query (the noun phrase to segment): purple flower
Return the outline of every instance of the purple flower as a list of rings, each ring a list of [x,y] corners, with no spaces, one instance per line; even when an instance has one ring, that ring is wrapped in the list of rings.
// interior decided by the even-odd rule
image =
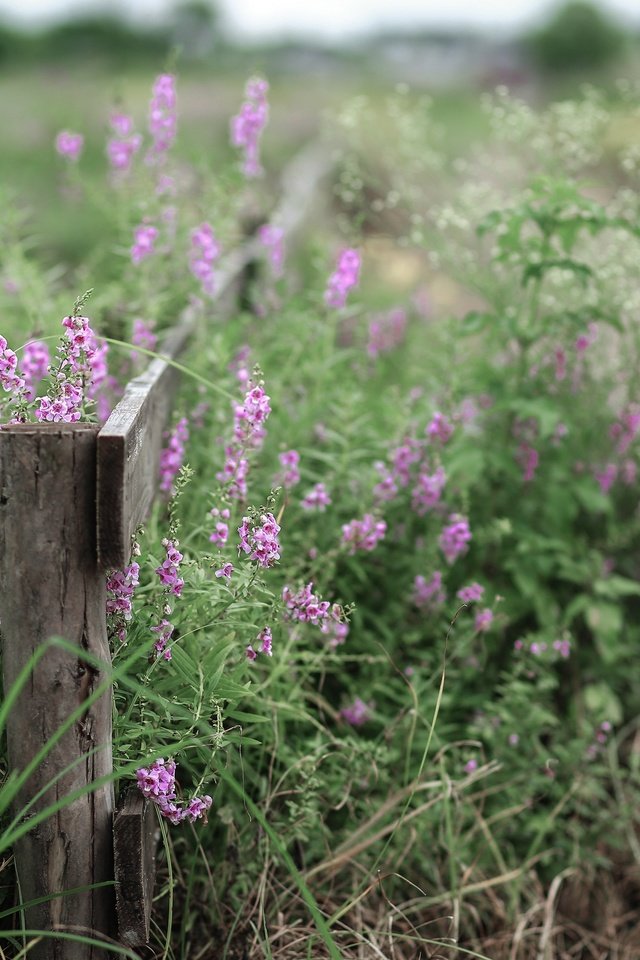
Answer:
[[[169,820],[172,824],[176,825],[186,819],[192,822],[206,815],[212,804],[212,798],[208,795],[201,797],[194,797],[184,806],[180,806],[176,801],[176,784],[175,775],[176,765],[174,761],[165,761],[161,758],[153,762],[149,768],[141,768],[136,771],[137,786],[146,798],[156,804],[162,816]]]
[[[132,262],[137,264],[155,253],[154,247],[158,234],[157,227],[142,224],[134,229],[134,242],[130,250]]]
[[[26,389],[26,396],[28,400],[33,400],[36,394],[37,386],[47,375],[50,358],[49,349],[46,343],[37,340],[26,343],[20,365],[20,371],[24,378]],[[0,377],[1,379],[2,358],[0,354]]]
[[[213,229],[209,223],[204,222],[191,231],[191,239],[190,268],[192,275],[199,280],[204,294],[211,297],[215,294],[215,277],[213,265],[220,255],[221,247],[214,235]]]
[[[168,646],[174,630],[174,625],[165,619],[161,619],[157,625],[150,627],[151,631],[158,634],[158,638],[154,643],[154,649],[157,659],[162,657],[169,662],[172,658],[171,650]]]
[[[362,520],[353,520],[342,526],[343,543],[349,546],[349,551],[352,555],[358,550],[371,551],[375,548],[380,540],[384,538],[388,526],[384,520],[376,520],[372,514],[365,514]]]
[[[228,523],[224,522],[230,518],[230,511],[226,509],[219,510],[218,508],[213,508],[210,512],[211,516],[216,520],[215,529],[209,537],[209,541],[223,546],[227,543],[229,531]]]
[[[157,77],[153,86],[149,110],[149,129],[153,142],[148,155],[148,161],[152,163],[161,161],[175,140],[177,128],[177,101],[175,87],[175,76],[168,74],[164,74]]]
[[[468,544],[472,537],[467,518],[459,515],[453,514],[449,518],[449,524],[444,527],[439,539],[439,544],[449,564],[453,563],[457,557],[467,552],[468,548]]]
[[[260,652],[270,657],[272,656],[272,634],[271,629],[267,626],[258,634],[257,640],[260,644]]]
[[[539,463],[539,455],[536,449],[528,443],[524,442],[519,445],[515,458],[523,470],[523,482],[527,483],[532,481]]]
[[[246,657],[251,663],[257,659],[257,654],[250,644],[246,646],[245,653]]]
[[[225,578],[230,580],[232,575],[234,571],[234,567],[231,562],[227,562],[219,569],[215,571],[215,576],[218,578]]]
[[[58,348],[56,362],[57,366],[48,395],[38,399],[38,406],[35,412],[36,418],[41,421],[58,422],[76,422],[80,419],[82,406],[86,395],[90,399],[94,399],[99,388],[107,378],[106,354],[108,347],[105,343],[100,344],[86,317],[74,316],[64,318],[62,323],[65,328],[65,334]]]
[[[314,625],[318,626],[330,616],[330,604],[325,601],[321,601],[319,597],[313,593],[313,583],[310,582],[295,594],[288,585],[284,587],[282,597],[285,608],[285,617],[290,620],[302,622],[309,622]]]
[[[394,308],[386,314],[375,315],[369,323],[368,334],[367,353],[373,359],[377,358],[380,354],[388,352],[401,344],[405,336],[407,321],[406,312],[400,308]]]
[[[132,599],[135,589],[139,584],[139,576],[140,568],[138,563],[134,561],[122,571],[113,571],[107,575],[106,589],[107,593],[106,611],[107,615],[128,621],[132,619]]]
[[[331,308],[340,308],[345,306],[348,292],[358,285],[361,260],[359,252],[354,249],[348,248],[340,251],[338,256],[336,269],[329,278],[324,297],[325,304]]]
[[[472,773],[476,770],[478,766],[478,762],[475,758],[471,758],[471,759],[467,761],[464,767],[464,771],[468,774]]]
[[[184,581],[178,574],[179,565],[184,556],[177,550],[178,542],[164,538],[161,543],[165,549],[166,558],[160,566],[155,571],[165,589],[177,597],[181,596]]]
[[[282,228],[269,224],[264,224],[258,230],[257,236],[260,243],[266,248],[268,255],[273,277],[277,279],[283,276],[283,269],[285,253],[284,246],[284,232]]]
[[[83,135],[66,131],[62,131],[57,135],[55,143],[56,149],[59,155],[74,162],[78,160],[83,149],[84,139]]]
[[[305,496],[301,502],[301,507],[306,510],[317,510],[320,512],[324,512],[327,506],[332,503],[331,499],[325,487],[324,483],[317,483]]]
[[[421,470],[417,478],[417,483],[412,492],[412,508],[418,515],[422,516],[434,507],[440,500],[446,481],[446,476],[444,470],[440,465],[433,474],[429,474]]]
[[[431,421],[427,426],[425,432],[431,441],[439,441],[442,445],[446,444],[453,434],[454,429],[453,425],[443,413],[436,412]]]
[[[417,607],[426,608],[432,608],[442,605],[445,601],[446,595],[442,585],[442,573],[437,569],[428,582],[423,575],[417,575],[414,581],[413,602]]]
[[[477,583],[474,583],[466,587],[460,589],[457,593],[457,597],[460,598],[463,602],[468,603],[480,600],[484,593],[484,587]]]
[[[279,460],[282,467],[285,468],[281,478],[282,485],[288,490],[299,483],[300,477],[298,466],[300,458],[300,454],[295,450],[290,450],[279,454]]]
[[[238,528],[238,532],[240,540],[238,552],[243,552],[249,555],[249,559],[255,561],[264,568],[272,567],[280,557],[280,549],[279,536],[280,528],[271,512],[260,516],[260,524],[253,524],[248,517],[244,517],[242,523]]]
[[[259,151],[259,141],[268,120],[269,110],[266,98],[268,90],[268,82],[260,78],[251,78],[247,83],[245,90],[246,100],[241,106],[239,113],[231,119],[231,141],[233,146],[243,149],[244,155],[242,170],[246,177],[251,178],[260,176],[263,172],[260,162]]]
[[[490,608],[485,608],[484,610],[480,611],[476,614],[474,627],[477,632],[486,632],[490,627],[494,619],[494,615]]]
[[[371,707],[360,698],[356,697],[353,703],[341,709],[340,714],[346,722],[353,726],[361,726],[370,719]]]
[[[106,150],[111,167],[121,175],[128,173],[132,162],[142,143],[142,137],[138,134],[133,133],[134,126],[132,118],[128,115],[116,113],[111,115],[110,122],[111,128],[115,135],[108,140]]]
[[[167,495],[175,493],[174,482],[183,464],[186,446],[189,439],[188,420],[184,417],[178,421],[173,431],[164,435],[168,440],[167,446],[160,453],[160,490]]]
[[[17,394],[25,388],[25,379],[17,375],[18,358],[14,351],[8,348],[7,342],[5,338],[0,335],[0,384],[5,392]]]
[[[607,494],[613,485],[617,477],[618,469],[616,465],[610,463],[601,471],[594,471],[595,477],[603,494]]]

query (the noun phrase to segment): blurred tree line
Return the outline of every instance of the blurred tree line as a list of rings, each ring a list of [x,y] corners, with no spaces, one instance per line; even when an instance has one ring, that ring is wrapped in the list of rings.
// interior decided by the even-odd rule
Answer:
[[[75,17],[49,27],[29,32],[0,23],[0,66],[23,65],[35,62],[49,64],[89,61],[104,64],[118,70],[162,62],[173,52],[177,52],[181,62],[200,62],[225,68],[234,58],[234,47],[226,35],[223,21],[214,0],[184,0],[177,3],[165,23],[155,26],[137,26],[112,13]],[[591,0],[569,0],[552,12],[547,22],[535,31],[514,41],[529,65],[543,73],[556,74],[598,70],[617,59],[633,37]],[[284,42],[264,46],[273,53],[291,45]],[[349,51],[343,49],[342,57],[349,57]]]

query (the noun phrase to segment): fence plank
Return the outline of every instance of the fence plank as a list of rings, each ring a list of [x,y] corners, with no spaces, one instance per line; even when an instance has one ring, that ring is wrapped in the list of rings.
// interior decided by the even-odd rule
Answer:
[[[11,712],[7,727],[9,769],[21,772],[76,707],[81,706],[105,677],[83,660],[83,650],[110,664],[105,618],[105,580],[96,563],[95,522],[95,483],[97,426],[89,424],[30,424],[6,426],[0,432],[0,629],[2,633],[4,686],[6,692],[40,645],[50,636],[60,636],[78,647],[77,656],[54,648],[39,662]],[[112,785],[107,785],[66,805],[15,843],[15,852],[22,896],[25,901],[112,879]],[[112,772],[110,690],[89,708],[61,737],[22,789],[17,800],[16,813],[42,789],[45,793],[32,805],[30,814]],[[113,887],[80,894],[60,896],[27,911],[27,928],[110,934],[113,921]],[[28,952],[32,960],[97,960],[105,952],[80,944],[46,938]]]
[[[114,858],[119,939],[125,946],[134,947],[146,944],[149,939],[152,902],[156,863],[155,853],[159,837],[157,814],[152,803],[144,799],[135,786],[128,790],[116,814],[114,825]]]

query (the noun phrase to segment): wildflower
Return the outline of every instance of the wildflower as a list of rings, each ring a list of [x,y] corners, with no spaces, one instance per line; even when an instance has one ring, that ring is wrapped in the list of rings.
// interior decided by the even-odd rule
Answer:
[[[261,566],[265,568],[271,567],[280,557],[280,549],[279,536],[280,528],[271,512],[261,515],[259,524],[252,524],[249,517],[243,517],[242,524],[237,528],[240,539],[238,551],[248,554],[250,560],[255,560]]]
[[[393,450],[391,457],[392,459],[394,479],[403,487],[408,486],[411,480],[411,469],[413,465],[419,462],[422,456],[422,446],[419,441],[411,438],[406,438],[401,445]]]
[[[177,128],[177,102],[175,86],[175,77],[169,73],[157,76],[153,86],[149,112],[149,129],[153,142],[148,155],[148,163],[160,162],[175,140]]]
[[[244,151],[244,159],[242,169],[246,177],[251,178],[260,176],[263,172],[260,162],[259,151],[259,141],[268,120],[269,110],[266,98],[268,90],[268,82],[260,78],[251,78],[247,83],[245,90],[246,99],[241,106],[239,113],[231,119],[231,141],[233,146],[240,148]]]
[[[264,224],[258,230],[257,234],[259,242],[263,245],[268,253],[269,261],[273,277],[277,279],[283,276],[283,269],[285,253],[284,246],[284,230],[280,227],[269,224]]]
[[[336,269],[329,278],[324,297],[325,304],[332,308],[340,308],[345,306],[348,292],[358,284],[360,268],[360,255],[357,250],[348,248],[341,250],[338,256]]]
[[[539,455],[536,449],[526,442],[522,442],[519,446],[515,456],[516,460],[522,468],[523,472],[523,482],[527,483],[533,480],[539,461]]]
[[[257,659],[257,654],[250,644],[246,646],[245,653],[246,657],[251,663]]]
[[[567,637],[555,640],[552,645],[554,650],[559,653],[562,659],[567,659],[570,657],[571,649],[571,642]]]
[[[453,434],[454,429],[453,425],[443,413],[436,412],[430,422],[426,427],[425,432],[431,441],[438,440],[442,445],[446,444]]]
[[[283,588],[282,598],[286,609],[285,618],[300,622],[308,622],[314,625],[318,626],[329,617],[330,604],[326,601],[321,601],[319,597],[313,593],[313,582],[309,582],[295,594],[288,585]]]
[[[230,579],[234,571],[234,566],[231,562],[227,562],[219,569],[215,571],[215,576],[218,578],[223,578]]]
[[[149,351],[154,351],[157,344],[158,339],[157,335],[153,332],[152,325],[146,322],[141,318],[135,318],[133,324],[133,330],[131,338],[131,342],[134,347],[139,347]],[[132,356],[135,357],[139,355],[137,351],[132,351]]]
[[[100,345],[87,317],[71,316],[63,319],[62,323],[65,328],[65,334],[58,348],[57,355],[57,370],[52,373],[52,385],[47,396],[38,398],[38,406],[35,412],[36,418],[41,421],[58,422],[76,422],[80,419],[82,407],[86,394],[88,398],[94,398],[98,388],[104,381],[107,375],[106,356],[107,344]]]
[[[139,584],[139,576],[140,568],[138,563],[134,561],[122,571],[113,571],[107,575],[106,589],[107,593],[106,612],[108,616],[116,616],[121,617],[126,621],[130,621],[132,617],[132,599],[135,589]]]
[[[343,612],[341,607],[337,604],[333,604],[327,618],[322,621],[320,629],[322,633],[326,635],[328,639],[328,643],[331,648],[335,648],[345,642],[349,632],[349,624],[343,621]]]
[[[477,583],[474,583],[466,587],[460,589],[457,593],[457,597],[461,599],[464,603],[477,601],[481,599],[484,593],[484,587]]]
[[[464,768],[465,773],[470,774],[474,772],[478,766],[478,761],[474,758],[470,758],[466,763]]]
[[[417,478],[417,483],[412,493],[412,508],[418,515],[422,516],[436,505],[439,501],[446,482],[446,476],[443,468],[440,465],[432,475],[421,470]]]
[[[449,524],[444,527],[439,539],[439,544],[449,564],[453,564],[457,557],[466,553],[468,549],[468,544],[472,537],[467,518],[453,513],[449,518]]]
[[[378,461],[373,464],[380,477],[380,481],[373,487],[373,495],[377,503],[392,501],[397,495],[399,491],[395,476],[385,463]]]
[[[442,573],[437,569],[428,582],[423,575],[417,575],[414,580],[413,603],[418,607],[426,607],[431,608],[445,603],[446,595],[442,585]]]
[[[55,143],[56,149],[59,155],[74,162],[78,160],[82,151],[84,142],[84,138],[82,134],[74,133],[67,131],[62,131],[57,135]]]
[[[155,252],[154,245],[158,235],[158,231],[156,227],[149,225],[140,225],[134,229],[134,242],[130,250],[132,262],[137,264],[150,256]]]
[[[25,379],[21,377],[17,374],[18,358],[14,351],[8,347],[6,339],[0,335],[0,384],[4,391],[16,394],[20,391],[25,388]]]
[[[216,543],[223,547],[228,541],[229,528],[227,522],[230,516],[230,511],[226,509],[219,510],[218,508],[213,508],[210,512],[211,516],[216,519],[215,528],[209,538],[210,542]]]
[[[250,387],[246,394],[243,403],[235,406],[234,413],[234,439],[244,445],[260,445],[264,436],[263,426],[271,412],[270,399],[261,385]]]
[[[315,485],[304,497],[301,502],[301,507],[306,510],[317,510],[320,512],[324,512],[327,506],[332,504],[330,496],[327,491],[324,483],[320,482]]]
[[[384,520],[376,520],[372,514],[365,514],[362,520],[353,520],[342,526],[343,543],[349,546],[349,551],[352,555],[358,550],[371,551],[375,548],[380,540],[384,538],[388,526]]]
[[[174,481],[183,464],[186,446],[189,439],[188,419],[184,417],[178,421],[173,431],[164,434],[168,441],[167,445],[160,453],[160,490],[166,494],[174,493]]]
[[[613,485],[617,477],[618,469],[616,465],[610,463],[601,471],[594,471],[594,476],[598,483],[603,494],[607,494]]]
[[[380,354],[388,352],[401,344],[405,336],[407,321],[406,312],[400,308],[395,308],[387,313],[374,316],[369,323],[368,334],[367,353],[372,359],[376,359]]]
[[[490,627],[494,619],[494,615],[490,608],[485,608],[484,610],[480,611],[476,614],[474,626],[476,632],[486,632]]]
[[[341,709],[340,714],[346,722],[353,726],[361,726],[370,719],[371,707],[360,698],[356,697],[353,703]]]
[[[280,463],[285,470],[282,476],[282,484],[287,490],[298,484],[300,480],[300,474],[298,468],[300,457],[299,453],[295,450],[290,450],[279,454],[279,459]]]
[[[115,135],[108,140],[106,150],[109,163],[114,170],[123,175],[129,171],[134,157],[142,143],[142,137],[138,134],[133,133],[134,126],[132,118],[126,114],[114,113],[110,119],[110,125]]]
[[[213,229],[209,223],[204,222],[191,231],[190,270],[194,277],[200,281],[203,293],[209,296],[213,296],[215,292],[215,279],[213,265],[220,255],[221,248],[213,233]]]
[[[168,645],[171,639],[174,629],[174,625],[164,618],[156,625],[151,627],[151,631],[158,634],[158,638],[154,643],[154,649],[157,659],[162,656],[165,660],[170,661],[172,657],[171,649]]]
[[[162,540],[162,544],[165,549],[166,557],[163,562],[155,571],[163,586],[176,596],[181,596],[182,590],[184,585],[184,581],[178,574],[179,566],[184,556],[178,551],[178,542],[166,538]]]
[[[272,636],[271,629],[267,626],[259,633],[257,639],[260,643],[260,653],[263,653],[268,656],[272,657]]]
[[[20,370],[25,382],[25,395],[28,400],[33,400],[36,393],[37,386],[47,375],[50,358],[49,350],[46,343],[37,340],[28,342],[25,346],[20,364]],[[2,358],[0,354],[0,379],[2,376]]]
[[[172,824],[176,825],[186,819],[192,822],[206,815],[212,804],[212,799],[208,794],[201,797],[194,797],[184,806],[180,806],[176,801],[176,781],[175,777],[176,765],[174,761],[165,761],[161,758],[152,763],[150,767],[138,769],[136,773],[137,784],[144,797],[156,804],[162,816],[169,820]]]

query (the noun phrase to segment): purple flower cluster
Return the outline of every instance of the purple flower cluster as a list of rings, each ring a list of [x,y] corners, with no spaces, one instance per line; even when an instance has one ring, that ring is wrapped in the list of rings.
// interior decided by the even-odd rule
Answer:
[[[353,555],[357,550],[370,551],[374,550],[380,540],[384,538],[388,526],[384,520],[378,520],[371,514],[365,514],[362,520],[353,520],[342,526],[343,543],[349,546],[349,552]]]
[[[0,383],[4,391],[10,393],[17,394],[25,388],[25,380],[17,374],[18,358],[14,351],[8,347],[6,339],[0,335]]]
[[[284,488],[288,490],[299,483],[300,477],[298,466],[300,459],[300,454],[293,449],[279,454],[279,461],[284,470],[281,476],[280,481]]]
[[[229,509],[222,509],[214,508],[209,512],[215,521],[215,529],[211,534],[209,538],[210,542],[223,546],[228,542],[229,528],[227,521],[231,518]]]
[[[223,578],[230,580],[232,575],[234,571],[234,565],[230,562],[225,562],[222,567],[215,571],[215,575],[218,579]]]
[[[28,400],[33,400],[37,391],[37,386],[47,375],[50,359],[49,350],[47,344],[41,341],[31,341],[25,345],[22,359],[20,363],[20,370],[25,382],[25,395]],[[0,342],[0,381],[2,378],[2,351]]]
[[[426,427],[425,432],[431,442],[438,441],[442,444],[446,444],[451,437],[454,431],[454,426],[446,416],[440,412],[436,412],[430,422]]]
[[[356,697],[352,704],[342,708],[340,712],[341,717],[348,723],[353,726],[361,726],[370,719],[371,711],[371,707],[360,698]]]
[[[535,473],[539,463],[539,454],[537,450],[527,442],[521,442],[515,455],[515,459],[520,466],[523,472],[522,478],[524,483],[529,483],[534,479]]]
[[[152,632],[158,634],[158,638],[154,643],[154,648],[156,659],[162,658],[167,661],[171,661],[172,657],[171,649],[168,645],[171,639],[174,629],[173,624],[163,618],[155,625],[150,628]]]
[[[134,264],[138,264],[155,253],[155,244],[158,234],[157,228],[151,225],[147,225],[141,224],[134,229],[134,242],[130,249],[131,259]]]
[[[350,290],[358,285],[361,261],[359,252],[355,249],[347,248],[340,251],[337,260],[336,269],[329,278],[324,296],[324,303],[331,308],[341,308],[345,306],[347,296]]]
[[[412,600],[415,605],[420,608],[433,608],[441,605],[445,602],[446,596],[443,586],[442,579],[442,573],[436,570],[428,582],[425,577],[421,575],[415,576]]]
[[[285,614],[286,618],[294,621],[309,622],[317,626],[330,616],[330,603],[326,601],[321,601],[319,597],[313,593],[313,583],[309,582],[295,594],[288,585],[283,588],[282,598],[286,609]]]
[[[114,113],[110,119],[110,125],[114,135],[108,139],[106,149],[107,156],[111,167],[121,175],[125,175],[129,172],[132,162],[142,143],[142,137],[134,132],[134,125],[133,120],[128,114]]]
[[[265,393],[261,385],[249,387],[242,404],[234,405],[234,441],[225,447],[225,463],[223,469],[215,475],[218,480],[228,486],[227,492],[230,497],[241,500],[246,498],[247,490],[246,480],[250,464],[245,453],[250,448],[256,449],[261,446],[266,435],[264,424],[271,411],[270,399]]]
[[[175,777],[176,763],[171,760],[166,762],[161,758],[152,763],[149,768],[141,768],[136,771],[137,784],[144,797],[155,803],[163,817],[169,820],[172,824],[176,825],[185,820],[192,822],[202,817],[206,818],[206,813],[212,805],[212,798],[207,795],[201,797],[193,797],[188,804],[180,806],[176,803],[176,782]]]
[[[586,754],[586,759],[592,761],[601,753],[608,740],[612,730],[612,724],[606,720],[600,724],[596,730],[593,742],[587,747]]]
[[[271,629],[267,626],[257,635],[256,642],[260,645],[257,651],[252,644],[247,645],[245,652],[247,659],[252,662],[256,660],[258,653],[271,657],[273,653],[272,646],[273,639]]]
[[[146,322],[141,318],[135,318],[133,324],[133,330],[131,338],[131,342],[133,346],[142,348],[150,351],[154,351],[158,340],[157,336],[153,331],[151,324]]]
[[[527,645],[524,640],[519,639],[514,642],[514,648],[516,652],[527,651],[537,658],[549,652],[549,646],[546,641],[532,641]],[[569,659],[571,652],[571,640],[566,636],[561,639],[555,640],[550,648],[563,659]]]
[[[84,143],[84,138],[82,134],[75,133],[67,131],[62,131],[57,135],[55,143],[56,150],[59,155],[74,162],[78,160],[82,151]]]
[[[283,276],[284,268],[285,250],[284,245],[284,230],[280,227],[269,224],[264,224],[259,228],[257,233],[258,239],[261,244],[267,251],[272,274],[275,279],[279,279]]]
[[[423,516],[439,502],[446,482],[446,476],[444,470],[440,465],[433,474],[429,474],[423,469],[419,472],[416,485],[412,492],[412,508],[419,516]]]
[[[245,176],[251,178],[260,176],[263,172],[260,162],[259,151],[259,140],[268,120],[269,110],[266,97],[269,88],[267,81],[260,78],[251,78],[247,83],[245,90],[246,99],[241,106],[239,113],[231,119],[231,139],[232,145],[245,151],[242,169]]]
[[[180,577],[178,572],[183,556],[178,549],[178,541],[172,540],[166,538],[161,541],[167,555],[162,563],[155,571],[165,589],[176,597],[180,597],[184,584],[184,580]]]
[[[472,537],[468,521],[464,516],[453,514],[449,518],[449,523],[442,531],[439,540],[440,547],[448,563],[451,564],[461,555],[467,552],[469,543]]]
[[[486,608],[477,613],[475,618],[474,627],[475,631],[480,632],[486,632],[491,626],[494,619],[494,615],[491,609]]]
[[[177,129],[177,102],[175,86],[175,77],[170,74],[158,75],[153,85],[149,111],[149,130],[153,141],[147,160],[151,163],[160,162],[175,140]]]
[[[460,589],[457,593],[457,597],[460,598],[463,602],[468,603],[479,601],[482,597],[484,593],[484,587],[477,583],[474,583],[466,587]]]
[[[171,495],[174,491],[174,481],[183,463],[187,443],[189,439],[188,419],[184,417],[178,421],[173,431],[165,435],[168,439],[168,444],[160,453],[160,489],[163,493]]]
[[[324,483],[320,482],[310,489],[301,501],[301,507],[306,510],[316,510],[320,512],[324,512],[327,506],[331,505],[332,501]]]
[[[139,585],[139,576],[140,568],[138,563],[134,561],[122,571],[112,571],[107,575],[106,588],[107,592],[106,613],[112,620],[112,625],[118,638],[122,643],[126,638],[126,627],[122,621],[130,621],[132,617],[132,600],[135,590]]]
[[[374,316],[369,323],[368,334],[367,353],[373,360],[381,354],[389,352],[401,344],[405,337],[407,322],[406,311],[400,308],[394,308],[387,313]]]
[[[204,294],[211,297],[215,292],[215,278],[213,265],[220,255],[221,247],[214,234],[213,229],[209,223],[204,222],[191,231],[191,249],[189,262],[191,273],[200,283]]]
[[[260,524],[253,524],[248,517],[244,517],[242,523],[238,528],[239,540],[238,552],[248,554],[250,560],[255,561],[264,568],[268,568],[274,565],[280,558],[280,548],[279,537],[280,527],[271,513],[266,513],[260,517]]]
[[[100,345],[86,317],[75,316],[64,318],[62,322],[67,331],[58,349],[58,362],[57,371],[52,374],[53,383],[48,395],[38,399],[38,407],[35,412],[36,418],[41,421],[60,422],[76,422],[80,419],[85,393],[92,398],[107,376],[106,360],[107,344]]]
[[[345,643],[347,637],[349,633],[349,624],[342,619],[342,608],[337,604],[333,604],[329,617],[323,620],[320,628],[322,633],[326,635],[328,639],[328,644],[331,648],[335,648]]]

